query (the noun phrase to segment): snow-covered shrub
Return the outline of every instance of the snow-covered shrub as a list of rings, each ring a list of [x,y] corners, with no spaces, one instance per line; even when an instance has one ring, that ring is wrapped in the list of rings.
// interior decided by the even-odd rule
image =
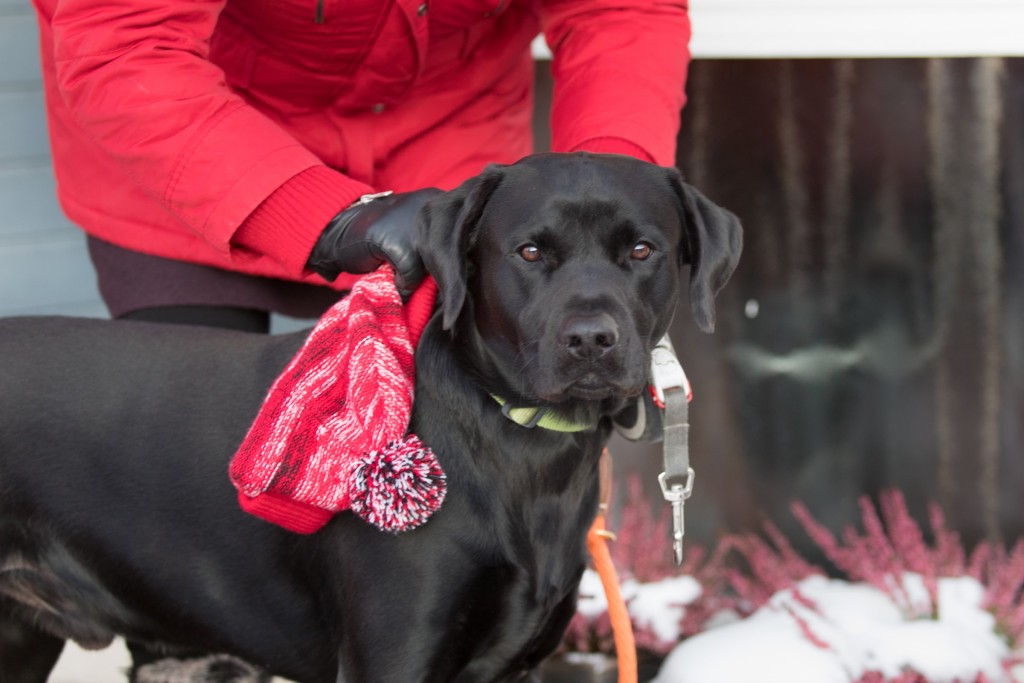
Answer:
[[[640,649],[667,658],[656,683],[772,683],[1024,683],[1024,539],[1009,549],[997,542],[981,543],[968,553],[935,504],[929,507],[929,538],[909,513],[904,498],[897,490],[881,493],[876,506],[867,496],[860,500],[862,532],[849,525],[838,537],[815,520],[805,506],[795,502],[792,512],[832,566],[828,572],[801,557],[775,525],[766,522],[762,533],[725,536],[712,552],[690,545],[682,569],[670,563],[667,508],[655,516],[636,479],[630,480],[612,548]],[[604,594],[596,574],[588,572],[581,586],[580,608],[570,627],[563,647],[568,650],[614,653]]]

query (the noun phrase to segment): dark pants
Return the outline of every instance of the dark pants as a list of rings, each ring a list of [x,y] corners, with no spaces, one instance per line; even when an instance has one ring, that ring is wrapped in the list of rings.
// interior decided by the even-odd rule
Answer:
[[[269,331],[271,311],[295,318],[316,320],[343,294],[327,287],[254,276],[201,265],[167,259],[128,250],[90,236],[86,241],[97,276],[100,293],[112,318],[166,323],[189,324],[264,333]]]
[[[267,311],[221,306],[161,306],[132,311],[121,315],[119,319],[164,323],[197,325],[268,334],[270,326],[270,315]]]

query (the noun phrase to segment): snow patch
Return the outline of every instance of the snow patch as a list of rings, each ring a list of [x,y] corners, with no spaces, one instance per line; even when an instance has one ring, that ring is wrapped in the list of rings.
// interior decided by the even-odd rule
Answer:
[[[849,683],[874,670],[892,679],[909,669],[919,672],[933,683],[974,680],[981,673],[992,683],[1011,683],[1001,664],[1009,655],[1009,646],[996,634],[993,616],[981,607],[985,588],[971,577],[943,578],[938,581],[938,618],[913,618],[903,613],[890,597],[873,586],[813,576],[800,581],[795,587],[776,592],[768,603],[743,620],[730,622],[694,636],[675,648],[664,663],[655,683]],[[921,576],[906,574],[903,578],[904,592],[912,598],[911,604],[919,604],[925,590]]]

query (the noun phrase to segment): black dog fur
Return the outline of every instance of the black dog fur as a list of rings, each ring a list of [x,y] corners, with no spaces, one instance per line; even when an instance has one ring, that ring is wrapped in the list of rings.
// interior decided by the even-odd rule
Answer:
[[[651,347],[666,331],[675,308],[681,269],[689,263],[691,308],[698,326],[710,331],[714,321],[713,299],[736,265],[741,246],[739,222],[666,169],[615,155],[551,154],[495,168],[432,201],[421,215],[420,250],[444,297],[417,350],[416,399],[412,429],[435,450],[449,479],[446,503],[423,527],[398,535],[383,534],[349,513],[340,513],[320,532],[306,536],[290,533],[241,512],[226,469],[271,383],[303,342],[304,334],[267,336],[182,326],[60,318],[21,318],[0,321],[0,677],[6,683],[44,683],[65,639],[100,648],[116,635],[172,654],[184,650],[229,653],[301,683],[528,681],[531,671],[554,650],[572,614],[585,557],[585,534],[597,511],[597,461],[611,430],[610,417],[645,386]],[[574,434],[521,427],[505,418],[490,393],[518,405],[544,406],[592,428]]]

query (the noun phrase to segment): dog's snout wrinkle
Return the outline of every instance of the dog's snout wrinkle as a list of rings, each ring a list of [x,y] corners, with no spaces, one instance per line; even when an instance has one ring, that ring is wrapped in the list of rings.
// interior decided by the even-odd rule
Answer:
[[[606,313],[601,314],[569,317],[564,320],[559,331],[558,340],[560,344],[566,348],[573,357],[585,360],[594,360],[604,355],[617,345],[619,338],[619,326],[612,316]]]

